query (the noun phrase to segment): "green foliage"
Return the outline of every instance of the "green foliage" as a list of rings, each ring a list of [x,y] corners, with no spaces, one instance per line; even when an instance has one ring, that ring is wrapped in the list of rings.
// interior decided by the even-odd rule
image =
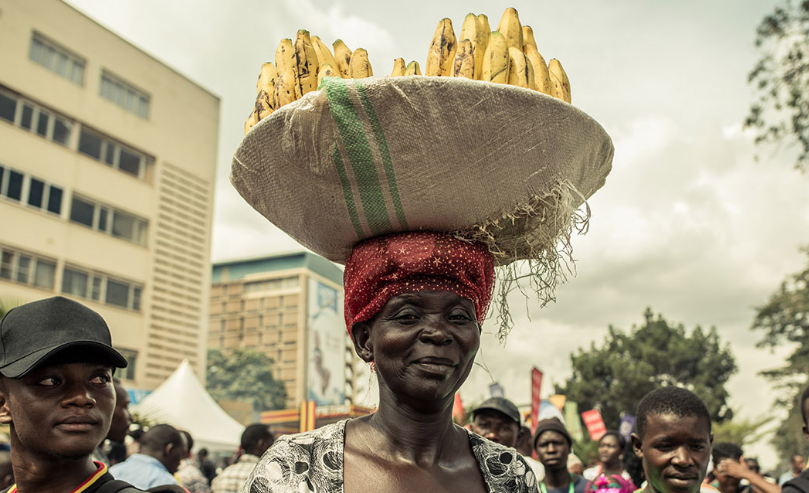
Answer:
[[[774,382],[775,386],[782,390],[783,398],[775,403],[789,410],[789,415],[776,430],[772,442],[779,454],[782,461],[788,462],[791,456],[802,449],[804,454],[809,453],[809,444],[803,437],[801,431],[802,422],[797,398],[808,383],[809,368],[809,329],[809,261],[802,271],[788,277],[764,305],[758,308],[751,329],[763,332],[763,338],[758,342],[758,347],[774,348],[788,345],[794,347],[793,351],[787,358],[783,367],[761,373]],[[809,248],[804,250],[809,260]]]
[[[733,417],[733,413],[727,404],[728,392],[724,385],[736,370],[735,360],[727,344],[723,346],[715,329],[711,328],[707,333],[698,326],[688,333],[682,325],[672,326],[659,314],[656,319],[648,308],[644,314],[645,321],[641,327],[635,326],[627,333],[610,326],[602,346],[598,347],[593,342],[588,350],[581,349],[570,356],[574,374],[565,384],[556,386],[556,392],[567,396],[568,400],[577,402],[580,412],[595,408],[600,410],[608,429],[618,427],[622,413],[635,414],[637,403],[643,395],[661,386],[674,385],[688,388],[704,400],[715,422],[722,422]]]
[[[747,419],[741,420],[737,419],[729,420],[719,423],[713,423],[712,428],[715,442],[729,442],[737,444],[743,447],[748,444],[755,443],[768,433],[760,429],[765,425],[773,420],[769,417],[762,417],[752,420]]]
[[[262,353],[254,350],[242,349],[237,349],[227,354],[217,350],[209,350],[207,360],[207,389],[211,396],[218,400],[232,400],[248,402],[252,402],[254,410],[258,412],[285,408],[286,392],[283,383],[274,379],[272,371],[273,360]]]
[[[805,173],[809,165],[809,70],[809,1],[804,0],[794,4],[789,0],[785,0],[784,4],[779,6],[758,25],[755,43],[762,56],[748,76],[748,81],[757,93],[744,127],[755,129],[756,133],[756,143],[778,144],[782,143],[797,144],[798,154],[795,168]]]
[[[585,434],[586,436],[580,441],[573,439],[572,448],[573,453],[581,460],[585,467],[595,463],[598,461],[598,442],[589,439],[589,435]]]

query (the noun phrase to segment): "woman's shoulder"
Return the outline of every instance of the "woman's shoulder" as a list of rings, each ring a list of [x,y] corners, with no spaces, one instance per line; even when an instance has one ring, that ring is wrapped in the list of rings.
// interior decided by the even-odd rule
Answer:
[[[341,491],[343,472],[343,454],[346,420],[307,432],[280,436],[273,445],[261,458],[244,487],[240,491],[259,492],[283,492],[316,491],[321,492]]]
[[[537,492],[538,482],[532,469],[516,450],[488,440],[468,430],[470,444],[484,479],[489,486],[489,491],[530,492]]]

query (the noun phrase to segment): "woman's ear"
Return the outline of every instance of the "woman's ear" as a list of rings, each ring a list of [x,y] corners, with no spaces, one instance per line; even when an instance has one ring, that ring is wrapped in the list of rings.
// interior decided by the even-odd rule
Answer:
[[[373,346],[370,340],[371,326],[364,322],[356,322],[352,328],[352,338],[357,355],[367,363],[373,362]]]

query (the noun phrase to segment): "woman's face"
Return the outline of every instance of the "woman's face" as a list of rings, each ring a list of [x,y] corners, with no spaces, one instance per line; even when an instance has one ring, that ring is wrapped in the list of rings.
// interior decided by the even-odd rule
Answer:
[[[400,399],[410,399],[423,402],[427,405],[452,397],[468,376],[473,364],[480,340],[480,329],[476,319],[474,306],[470,300],[449,292],[427,291],[401,295],[391,298],[379,313],[355,335],[359,355],[367,361],[374,361],[381,387],[385,387]]]
[[[599,443],[598,450],[599,460],[603,463],[609,463],[613,462],[619,458],[622,451],[618,439],[613,435],[605,435]]]

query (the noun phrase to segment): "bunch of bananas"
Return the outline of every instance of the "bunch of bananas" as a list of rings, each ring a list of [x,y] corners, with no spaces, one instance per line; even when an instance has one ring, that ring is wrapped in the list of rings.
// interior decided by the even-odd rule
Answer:
[[[547,64],[538,50],[531,26],[522,26],[515,8],[508,8],[504,13],[496,31],[490,31],[487,15],[468,14],[463,22],[458,43],[450,18],[440,20],[430,45],[423,75],[457,77],[514,85],[539,91],[571,104],[570,81],[558,59],[553,59]],[[256,124],[275,110],[318,88],[324,77],[338,77],[355,79],[374,76],[367,51],[361,48],[351,51],[340,38],[333,43],[333,53],[321,39],[305,30],[298,30],[294,43],[291,39],[282,39],[275,53],[275,64],[268,62],[262,65],[258,80],[255,107],[245,123],[245,134]],[[391,77],[422,75],[421,69],[417,60],[406,64],[403,58],[396,58]]]

